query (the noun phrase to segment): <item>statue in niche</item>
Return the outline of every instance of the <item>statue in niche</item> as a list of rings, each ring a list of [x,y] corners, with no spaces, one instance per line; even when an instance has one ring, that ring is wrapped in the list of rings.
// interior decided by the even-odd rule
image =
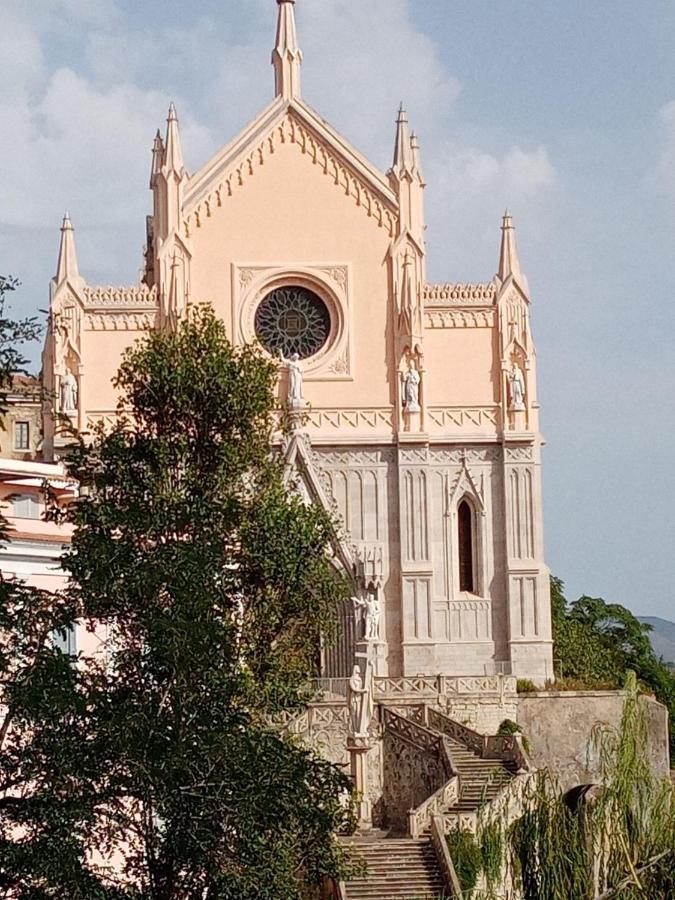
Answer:
[[[366,672],[366,683],[364,684],[359,665],[354,666],[352,675],[349,680],[348,689],[348,701],[350,712],[351,729],[355,737],[367,737],[373,710],[372,677],[372,666],[368,662]]]
[[[288,366],[288,393],[287,398],[290,405],[295,406],[301,405],[303,401],[303,377],[299,354],[296,352],[291,355],[290,359],[282,361]]]
[[[353,597],[355,606],[362,611],[362,615],[365,621],[364,636],[366,640],[379,640],[380,636],[380,628],[381,606],[379,591],[372,592],[368,591],[365,598],[359,597]]]
[[[408,413],[415,413],[420,411],[419,398],[419,394],[421,377],[417,370],[415,360],[411,358],[408,364],[408,371],[404,378],[404,407]]]
[[[515,411],[523,411],[525,408],[525,383],[523,373],[516,361],[513,361],[509,376],[508,376],[511,388],[511,409]]]
[[[65,414],[71,415],[77,412],[78,392],[77,381],[71,371],[67,369],[61,378],[60,389],[60,411]]]

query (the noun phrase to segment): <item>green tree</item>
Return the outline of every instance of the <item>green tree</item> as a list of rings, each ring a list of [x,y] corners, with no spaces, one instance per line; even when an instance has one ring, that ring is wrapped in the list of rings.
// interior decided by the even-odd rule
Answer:
[[[618,688],[623,685],[627,671],[633,671],[642,685],[654,693],[657,699],[668,708],[670,720],[671,754],[675,756],[675,676],[655,654],[649,639],[650,626],[641,622],[627,609],[621,605],[606,603],[603,599],[584,596],[569,605],[564,595],[564,584],[557,578],[551,579],[554,644],[554,654],[560,665],[562,677],[583,683],[587,687]]]
[[[626,697],[620,727],[596,726],[593,743],[600,762],[599,784],[579,795],[563,795],[555,774],[542,768],[519,789],[517,805],[506,797],[492,808],[486,807],[479,817],[477,843],[483,850],[480,867],[486,876],[487,890],[479,891],[475,900],[495,900],[504,896],[504,887],[510,878],[518,894],[527,900],[669,900],[675,895],[675,789],[668,778],[660,780],[651,772],[648,748],[649,712],[638,689],[634,673],[628,673],[625,683]],[[462,856],[464,846],[450,847],[459,857],[454,863],[467,866]]]
[[[57,648],[54,637],[69,626],[76,612],[71,601],[31,587],[14,578],[6,578],[0,573],[0,738],[0,889],[8,892],[36,847],[40,866],[47,869],[58,855],[60,868],[66,871],[72,865],[71,847],[65,838],[57,843],[53,826],[61,812],[55,809],[45,811],[42,830],[31,833],[32,849],[27,849],[26,838],[34,808],[33,801],[36,785],[34,760],[48,741],[56,737],[61,740],[61,724],[66,711],[73,703],[76,677],[69,660]],[[15,278],[0,276],[0,417],[7,412],[7,393],[16,374],[27,374],[28,361],[22,346],[38,338],[42,330],[36,318],[14,319],[8,313],[9,297],[20,285]],[[7,520],[0,514],[0,543],[10,537]],[[32,730],[37,715],[41,725],[40,740],[36,740]]]
[[[36,317],[29,317],[19,320],[10,318],[8,314],[9,297],[19,286],[18,279],[6,276],[0,276],[0,414],[6,413],[7,391],[11,388],[13,376],[17,374],[26,374],[26,368],[29,361],[24,355],[22,345],[38,339],[42,331],[42,327]]]
[[[119,423],[107,434],[101,429],[74,449],[69,465],[83,492],[67,513],[76,530],[64,564],[72,583],[64,599],[92,629],[109,631],[108,652],[71,670],[72,691],[53,708],[28,697],[23,716],[32,723],[26,766],[34,787],[15,817],[24,835],[12,842],[8,827],[0,854],[0,870],[21,898],[67,896],[74,897],[229,900],[294,900],[328,876],[340,876],[344,860],[334,833],[350,824],[349,781],[342,771],[284,738],[269,724],[273,715],[303,707],[306,680],[316,672],[319,643],[334,631],[337,607],[347,596],[348,585],[329,559],[333,525],[323,510],[307,505],[284,483],[282,463],[270,453],[276,367],[251,347],[233,349],[214,314],[202,309],[174,333],[154,333],[126,354],[116,381],[121,394]],[[41,854],[45,843],[64,846],[63,862],[51,855],[47,866]]]

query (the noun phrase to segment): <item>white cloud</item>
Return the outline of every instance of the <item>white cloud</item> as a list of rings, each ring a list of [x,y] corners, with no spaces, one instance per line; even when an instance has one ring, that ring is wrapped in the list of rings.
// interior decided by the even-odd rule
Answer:
[[[273,73],[269,63],[274,34],[274,6],[267,0],[241,0],[190,20],[168,14],[162,27],[144,28],[146,14],[125,11],[111,0],[6,0],[0,44],[0,118],[4,124],[0,137],[0,222],[8,258],[12,256],[13,229],[35,235],[33,277],[47,283],[52,268],[60,216],[68,208],[77,223],[81,268],[86,276],[124,277],[140,259],[144,217],[151,204],[147,184],[153,133],[164,120],[169,99],[177,102],[188,169],[197,170],[272,98]],[[544,146],[526,150],[516,142],[499,155],[461,140],[456,123],[449,123],[461,85],[443,63],[436,43],[411,22],[409,0],[314,0],[297,8],[300,39],[305,55],[303,96],[376,163],[386,168],[392,154],[396,111],[401,98],[406,102],[412,127],[420,132],[434,244],[456,241],[459,221],[466,234],[483,219],[483,229],[494,203],[534,202],[555,183],[555,173]],[[468,249],[475,257],[487,247],[473,241]]]

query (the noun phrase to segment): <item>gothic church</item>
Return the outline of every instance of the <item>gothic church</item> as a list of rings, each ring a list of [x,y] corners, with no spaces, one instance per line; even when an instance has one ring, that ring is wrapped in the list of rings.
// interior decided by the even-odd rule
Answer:
[[[63,222],[57,273],[52,283],[50,324],[43,356],[43,374],[57,409],[44,412],[45,456],[57,459],[65,439],[55,429],[53,411],[64,414],[81,430],[115,417],[116,397],[111,382],[126,348],[150,329],[174,328],[192,304],[211,303],[235,344],[255,341],[280,359],[279,400],[289,408],[294,430],[277,441],[309,500],[333,509],[340,524],[336,557],[354,580],[355,605],[343,610],[341,645],[323,655],[325,675],[349,676],[359,635],[359,610],[365,608],[378,676],[511,674],[541,682],[553,677],[549,577],[544,560],[536,358],[531,332],[529,287],[520,267],[511,217],[503,217],[498,274],[481,284],[426,282],[424,182],[420,147],[402,106],[398,113],[391,169],[381,173],[303,101],[294,0],[278,0],[278,26],[273,56],[274,98],[255,120],[193,175],[184,166],[177,113],[171,105],[165,134],[155,137],[151,169],[152,215],[148,217],[144,277],[132,287],[96,287],[80,276],[71,221]]]

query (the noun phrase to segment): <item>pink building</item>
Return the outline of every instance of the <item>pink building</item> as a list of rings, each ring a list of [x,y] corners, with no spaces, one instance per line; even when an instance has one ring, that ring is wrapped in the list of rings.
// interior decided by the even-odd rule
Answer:
[[[154,138],[151,168],[152,213],[148,218],[144,278],[130,287],[93,286],[80,274],[72,222],[64,220],[56,275],[52,283],[50,325],[43,356],[44,378],[59,411],[82,430],[115,417],[116,397],[111,382],[125,348],[149,330],[175,327],[192,304],[211,303],[235,344],[258,340],[269,353],[282,353],[278,394],[297,414],[294,434],[278,442],[290,465],[300,470],[307,497],[336,511],[345,530],[338,554],[354,579],[355,606],[343,610],[343,641],[324,661],[325,674],[348,676],[358,635],[358,611],[365,608],[379,675],[487,675],[504,672],[541,681],[553,675],[548,568],[544,561],[540,467],[542,446],[528,285],[520,267],[511,217],[503,218],[496,274],[479,284],[427,283],[422,151],[402,105],[392,133],[392,167],[381,173],[303,101],[300,87],[302,55],[297,41],[294,0],[278,0],[278,27],[273,55],[274,95],[266,109],[194,174],[185,169],[176,110],[171,105],[165,133]],[[45,455],[56,461],[64,445],[48,410],[44,421]],[[18,535],[2,563],[18,565]],[[58,538],[38,544],[58,556]],[[45,562],[39,578],[58,577]],[[45,527],[33,519],[33,543]]]

